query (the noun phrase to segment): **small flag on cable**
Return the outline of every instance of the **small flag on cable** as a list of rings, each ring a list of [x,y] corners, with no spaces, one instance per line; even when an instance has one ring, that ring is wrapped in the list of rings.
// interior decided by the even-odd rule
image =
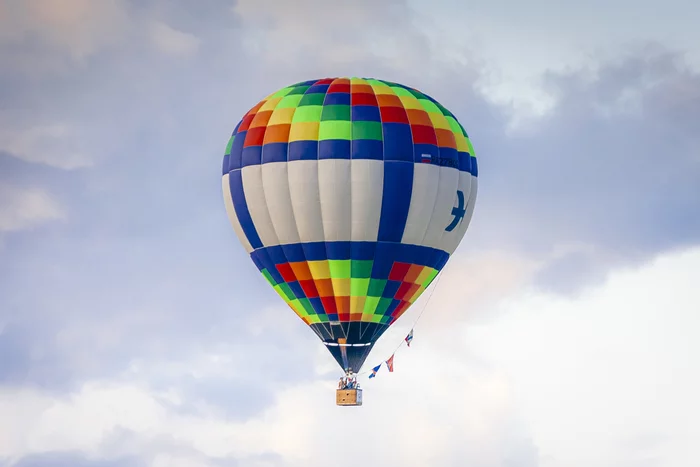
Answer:
[[[413,339],[413,329],[411,329],[411,330],[405,338],[405,340],[407,344],[408,347],[410,347],[410,344]]]
[[[392,356],[386,361],[387,367],[389,372],[393,372],[393,362],[394,356],[392,353]]]
[[[370,377],[368,378],[374,378],[381,367],[381,363],[380,365],[378,365],[372,369],[372,374],[368,376]]]

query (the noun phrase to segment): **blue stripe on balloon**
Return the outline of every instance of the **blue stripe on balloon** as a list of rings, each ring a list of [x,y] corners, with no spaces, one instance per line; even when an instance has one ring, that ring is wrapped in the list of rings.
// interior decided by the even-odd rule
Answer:
[[[291,162],[297,160],[318,160],[318,141],[294,141],[288,144],[288,161]]]
[[[401,242],[408,216],[412,193],[414,173],[414,162],[384,161],[384,176],[382,202],[378,235],[378,242]]]
[[[327,159],[351,159],[351,140],[324,140],[318,142],[318,160]]]
[[[394,261],[398,261],[400,247],[401,243],[382,243],[376,250],[373,260],[373,265],[371,273],[371,277],[375,279],[387,279],[390,273]],[[412,263],[416,265],[421,263]]]
[[[283,264],[289,261],[283,248],[275,248],[268,250],[270,257],[274,264]]]
[[[470,173],[477,178],[478,174],[476,159],[465,152],[456,153],[455,149],[443,148],[429,144],[419,144],[413,145],[399,136],[407,129],[399,129],[403,124],[384,124],[386,141],[360,139],[356,140],[296,141],[289,143],[269,143],[259,146],[244,148],[245,131],[235,136],[230,155],[224,155],[222,163],[222,174],[248,166],[277,162],[291,162],[299,160],[338,159],[364,159],[394,161],[412,161],[416,163],[423,163],[423,155],[427,154],[431,156],[429,164],[438,164],[438,159],[449,159],[459,171]]]
[[[222,176],[228,173],[232,168],[230,167],[231,163],[231,152],[233,152],[233,143],[232,146],[228,153],[224,155],[224,158],[222,166]],[[236,125],[231,135],[234,139],[243,120],[241,119]]]
[[[230,155],[228,154],[224,156],[222,166],[222,176],[228,173],[229,172],[230,160]]]
[[[251,257],[260,270],[267,269],[268,272],[272,277],[276,283],[280,283],[284,281],[281,275],[275,266],[275,263],[272,259],[267,249],[261,248],[251,253]]]
[[[239,168],[238,170],[232,170],[229,175],[229,185],[235,211],[243,231],[252,247],[256,249],[263,246],[262,242],[258,234],[249,211],[246,200],[242,179],[242,172]]]
[[[401,123],[382,123],[384,150],[384,161],[414,161],[414,156],[412,134],[410,125]]]
[[[382,160],[384,159],[384,149],[383,142],[378,140],[357,139],[351,141],[351,159],[359,159]]]
[[[232,144],[229,160],[229,172],[241,168],[242,155],[245,139],[247,131],[236,134],[236,135]]]
[[[452,167],[459,167],[458,157],[458,153],[456,149],[450,148],[439,148],[439,155],[440,159],[444,161]]]
[[[462,172],[470,172],[471,174],[470,158],[471,158],[468,152],[458,152],[458,158],[459,170]]]
[[[262,163],[281,162],[287,162],[288,147],[289,143],[267,143],[262,146]]]
[[[350,242],[325,242],[325,246],[327,251],[327,255],[331,258],[350,258],[352,254],[352,251]]]
[[[330,259],[330,251],[326,247],[326,242],[311,242],[305,243],[303,245],[301,260],[307,260],[309,261]]]
[[[261,265],[270,270],[276,270],[275,265],[290,262],[333,260],[374,260],[375,266],[372,277],[379,278],[387,278],[395,261],[426,266],[440,270],[446,263],[450,256],[447,252],[435,248],[417,245],[387,242],[334,241],[332,242],[312,242],[262,247],[252,252],[251,257],[254,263],[261,269]]]
[[[245,167],[253,165],[260,165],[262,160],[262,146],[250,146],[243,149],[241,153],[241,167]]]

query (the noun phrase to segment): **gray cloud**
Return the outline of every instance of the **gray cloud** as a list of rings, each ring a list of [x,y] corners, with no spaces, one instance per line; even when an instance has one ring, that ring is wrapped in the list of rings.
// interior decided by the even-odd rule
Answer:
[[[694,200],[700,199],[700,162],[697,157],[698,134],[688,125],[699,118],[700,76],[684,67],[678,56],[667,52],[623,57],[615,62],[603,62],[593,80],[586,79],[585,71],[549,76],[548,83],[558,96],[558,104],[547,117],[508,137],[492,138],[494,128],[481,123],[477,116],[469,116],[471,133],[481,157],[480,199],[471,235],[474,242],[491,247],[504,246],[516,251],[535,252],[545,259],[557,248],[573,245],[569,254],[558,258],[541,273],[540,284],[546,287],[570,289],[606,272],[610,267],[643,261],[665,251],[697,243],[700,238],[700,220]]]
[[[162,436],[144,440],[141,435],[127,430],[115,430],[112,435],[102,444],[108,454],[97,457],[89,456],[80,451],[52,451],[25,456],[12,463],[0,464],[3,467],[145,467],[153,465],[193,465],[211,467],[243,467],[263,465],[270,466],[284,466],[284,460],[278,455],[271,452],[253,456],[244,456],[237,458],[224,456],[220,457],[213,457],[207,456],[193,448],[186,446],[171,437]]]
[[[37,188],[14,186],[0,183],[0,198],[4,199],[0,207],[0,232],[19,231],[31,228],[46,222],[63,219],[64,215],[62,208],[48,193],[41,189]]]
[[[80,452],[50,452],[25,457],[14,463],[10,464],[6,464],[6,467],[145,467],[149,465],[142,460],[134,457],[125,458],[113,460],[90,459]]]

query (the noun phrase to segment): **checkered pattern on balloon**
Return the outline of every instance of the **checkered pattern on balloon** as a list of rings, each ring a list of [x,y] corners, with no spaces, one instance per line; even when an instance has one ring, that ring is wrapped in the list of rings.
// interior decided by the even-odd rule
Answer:
[[[247,112],[235,128],[227,146],[223,162],[222,179],[225,203],[233,229],[260,272],[291,309],[316,333],[343,369],[358,372],[377,340],[416,301],[437,276],[464,237],[475,206],[478,170],[473,148],[467,132],[452,113],[430,96],[401,84],[374,79],[352,78],[327,78],[294,84],[269,95]]]

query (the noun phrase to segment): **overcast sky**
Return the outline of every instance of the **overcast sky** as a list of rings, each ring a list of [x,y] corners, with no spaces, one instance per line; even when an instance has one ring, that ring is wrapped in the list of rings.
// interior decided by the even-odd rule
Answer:
[[[281,466],[684,467],[700,466],[699,341],[700,205],[700,4],[691,0],[647,1],[476,1],[436,0],[274,1],[0,0],[0,467],[256,467]],[[469,231],[451,259],[415,329],[413,345],[396,353],[395,372],[364,381],[365,406],[347,409],[333,405],[338,366],[319,341],[269,287],[238,242],[226,216],[221,192],[220,165],[229,134],[244,113],[269,93],[292,83],[329,76],[372,76],[411,85],[435,97],[457,115],[469,133],[480,161],[479,198]],[[427,301],[427,293],[379,340],[366,365],[383,361],[401,341]]]

